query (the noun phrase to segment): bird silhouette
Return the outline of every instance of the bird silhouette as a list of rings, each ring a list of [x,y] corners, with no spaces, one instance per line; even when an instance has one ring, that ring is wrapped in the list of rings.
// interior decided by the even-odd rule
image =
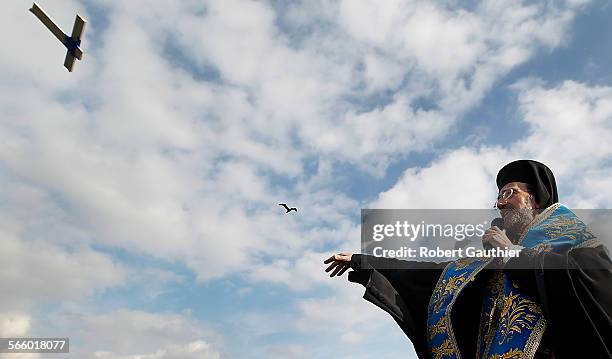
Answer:
[[[286,205],[288,204],[283,203],[279,203],[279,205],[284,207],[286,209],[286,213],[288,213],[292,211],[296,211],[297,213],[297,209],[296,207],[292,207],[290,208]]]

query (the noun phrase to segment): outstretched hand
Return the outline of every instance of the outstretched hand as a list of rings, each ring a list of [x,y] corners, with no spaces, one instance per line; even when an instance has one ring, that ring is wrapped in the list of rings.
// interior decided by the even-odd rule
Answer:
[[[352,253],[342,252],[332,256],[324,261],[324,264],[332,263],[324,272],[328,272],[334,269],[334,271],[330,275],[330,277],[341,276],[344,272],[350,268],[350,262],[352,257]]]

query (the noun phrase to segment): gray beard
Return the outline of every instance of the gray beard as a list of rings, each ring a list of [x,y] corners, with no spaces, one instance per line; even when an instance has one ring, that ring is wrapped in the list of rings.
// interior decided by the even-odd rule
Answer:
[[[510,209],[505,212],[503,217],[504,221],[504,226],[506,230],[506,234],[510,240],[513,244],[517,244],[522,230],[534,219],[535,215],[535,211],[532,209]]]

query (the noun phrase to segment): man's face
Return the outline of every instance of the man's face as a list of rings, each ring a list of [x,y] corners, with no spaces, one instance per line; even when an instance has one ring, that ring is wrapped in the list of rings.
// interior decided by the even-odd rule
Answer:
[[[503,187],[500,191],[500,195],[508,192],[508,190],[512,190],[512,194],[505,199],[500,198],[497,202],[497,206],[500,210],[501,215],[504,220],[504,227],[513,234],[517,234],[532,221],[535,215],[533,209],[539,208],[533,195],[528,192],[526,183],[518,182],[510,182]]]
[[[497,203],[497,207],[501,209],[507,208],[510,209],[533,209],[538,207],[535,201],[534,196],[529,193],[527,188],[528,184],[521,182],[510,182],[501,188],[499,192],[501,194],[508,190],[512,189],[513,193],[508,199],[504,200],[500,199]]]

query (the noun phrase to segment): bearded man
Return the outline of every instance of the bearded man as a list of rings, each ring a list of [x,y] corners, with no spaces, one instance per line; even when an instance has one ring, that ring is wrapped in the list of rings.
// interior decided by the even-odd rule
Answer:
[[[551,170],[542,163],[531,160],[518,160],[508,164],[499,171],[496,182],[499,190],[496,206],[501,212],[505,231],[495,226],[484,232],[483,244],[492,248],[521,249],[519,256],[514,258],[468,258],[436,264],[346,253],[335,254],[325,261],[332,277],[341,275],[350,268],[348,280],[365,286],[364,298],[389,313],[413,343],[419,358],[485,358],[489,359],[542,358],[612,358],[612,263],[606,248],[567,207],[559,204],[556,183]]]

